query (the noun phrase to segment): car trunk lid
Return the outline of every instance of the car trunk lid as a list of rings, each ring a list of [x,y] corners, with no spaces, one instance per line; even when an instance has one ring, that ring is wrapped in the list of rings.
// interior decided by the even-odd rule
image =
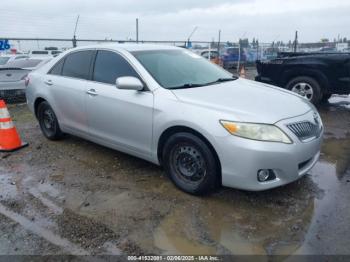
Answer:
[[[14,82],[19,81],[25,77],[31,70],[19,68],[0,68],[0,82]]]

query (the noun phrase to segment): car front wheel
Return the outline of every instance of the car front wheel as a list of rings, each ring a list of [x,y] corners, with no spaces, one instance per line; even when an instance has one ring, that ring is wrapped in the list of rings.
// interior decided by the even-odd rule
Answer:
[[[217,160],[209,146],[201,139],[190,133],[178,133],[171,136],[165,144],[163,152],[163,160],[166,171],[173,183],[182,190],[188,193],[196,195],[202,195],[210,192],[217,188],[219,184],[219,170]]]

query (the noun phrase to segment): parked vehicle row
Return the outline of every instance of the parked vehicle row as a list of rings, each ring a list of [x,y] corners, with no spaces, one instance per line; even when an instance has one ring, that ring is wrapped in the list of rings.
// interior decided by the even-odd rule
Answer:
[[[282,53],[280,57],[269,61],[257,61],[256,65],[258,74],[255,79],[258,81],[275,85],[292,91],[304,97],[308,100],[315,104],[328,100],[332,94],[350,94],[350,53]]]
[[[0,99],[12,99],[16,98],[16,100],[24,98],[25,90],[25,83],[28,73],[44,64],[48,62],[52,58],[46,57],[38,57],[40,56],[33,58],[35,57],[29,58],[30,57],[24,58],[16,59],[17,57],[9,62],[5,64],[0,66]]]
[[[0,52],[0,66],[15,60],[32,57],[46,57],[44,56],[50,57],[54,57],[63,52],[59,50],[32,50],[27,53],[13,54],[1,54]]]
[[[227,69],[231,68],[236,66],[238,61],[242,61],[242,62],[246,61],[246,55],[243,49],[241,49],[237,47],[228,47],[223,50],[223,54],[221,56],[223,67]]]
[[[258,60],[263,61],[269,61],[278,58],[279,53],[292,53],[291,49],[279,47],[258,47],[254,48],[248,47],[240,48],[236,46],[226,46],[228,47],[221,48],[218,54],[217,49],[211,49],[218,55],[220,62],[219,64],[222,64],[224,68],[228,69],[238,67],[238,61],[242,64],[250,63],[254,63]],[[340,54],[349,53],[349,48],[344,48],[340,50],[334,47],[325,47],[315,50],[309,50],[311,49],[303,50],[298,51],[307,54],[313,54],[317,53],[324,54],[330,53],[335,54]],[[202,54],[207,56],[206,53],[207,49],[199,49],[194,51],[198,54]]]
[[[33,50],[26,54],[21,53],[19,54],[0,54],[0,99],[4,99],[8,101],[23,101],[25,98],[25,80],[28,73],[36,69],[47,62],[55,56],[63,52],[59,50]]]
[[[59,50],[33,50],[29,52],[29,55],[32,56],[46,56],[44,55],[51,56],[56,56],[63,52]]]
[[[55,140],[62,138],[64,133],[76,135],[114,149],[139,157],[164,167],[168,175],[175,185],[184,191],[193,194],[201,194],[211,191],[221,185],[248,190],[263,190],[283,185],[296,180],[307,174],[319,158],[323,131],[323,125],[317,110],[305,99],[291,92],[269,85],[234,77],[228,72],[204,58],[187,50],[171,46],[124,44],[103,44],[86,47],[80,47],[65,52],[28,75],[26,95],[28,106],[38,119],[42,132],[48,139]]]
[[[211,56],[212,56],[211,60],[217,64],[221,65],[226,69],[236,68],[238,65],[238,63],[244,64],[245,63],[253,63],[260,58],[260,59],[264,60],[268,60],[276,58],[278,50],[277,48],[267,48],[260,51],[256,49],[252,49],[235,47],[224,47],[218,53],[217,49],[211,49]],[[193,50],[198,54],[208,59],[209,53],[209,49],[204,49],[202,50]]]
[[[27,55],[12,55],[8,54],[10,55],[1,55],[0,58],[0,66],[4,65],[11,62],[15,60],[26,58],[30,57]]]

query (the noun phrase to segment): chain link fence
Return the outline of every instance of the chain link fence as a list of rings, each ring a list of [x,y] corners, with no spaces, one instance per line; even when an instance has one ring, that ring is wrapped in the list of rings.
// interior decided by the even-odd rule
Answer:
[[[258,43],[258,41],[248,42],[248,40],[242,40],[236,43],[232,42],[194,41],[138,41],[137,44],[157,44],[175,46],[186,48],[220,65],[229,70],[233,73],[238,74],[243,65],[252,75],[252,79],[255,71],[255,64],[256,60],[270,60],[276,58],[280,52],[350,52],[349,47],[349,42],[338,43],[334,42],[314,43],[299,43],[296,45],[290,42],[287,45],[282,42],[272,43]],[[28,54],[34,50],[53,50],[64,51],[73,48],[73,46],[82,46],[107,43],[117,43],[121,44],[128,43],[136,43],[136,41],[130,40],[96,39],[46,39],[42,38],[38,39],[34,38],[0,38],[0,41],[8,40],[7,42],[10,48],[6,50],[0,50],[0,62],[1,57],[11,53],[24,54]],[[0,99],[4,99],[9,103],[16,103],[25,102],[24,88],[24,80],[22,90],[14,90],[1,83],[1,73],[0,75]]]

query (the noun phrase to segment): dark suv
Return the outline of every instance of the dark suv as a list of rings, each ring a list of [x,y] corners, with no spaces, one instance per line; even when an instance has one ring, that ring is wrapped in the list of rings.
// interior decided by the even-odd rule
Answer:
[[[303,96],[315,104],[328,100],[332,94],[350,94],[350,53],[279,53],[278,58],[268,61],[257,61],[256,64],[258,74],[254,80],[279,86],[295,92]]]

